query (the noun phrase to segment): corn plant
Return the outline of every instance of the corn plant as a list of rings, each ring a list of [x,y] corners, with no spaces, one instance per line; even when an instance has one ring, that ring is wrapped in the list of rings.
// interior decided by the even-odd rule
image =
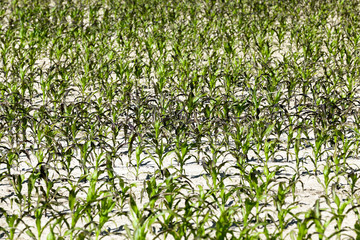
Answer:
[[[10,239],[25,237],[39,239],[165,238],[184,239],[200,238],[213,239],[271,239],[344,238],[359,235],[358,186],[358,167],[360,126],[358,93],[359,87],[359,2],[354,0],[344,1],[161,1],[157,0],[117,1],[111,0],[15,1],[3,0],[0,5],[0,183],[4,191],[0,191],[0,235]],[[306,184],[308,178],[316,180],[313,185]],[[354,226],[345,226],[348,219]]]

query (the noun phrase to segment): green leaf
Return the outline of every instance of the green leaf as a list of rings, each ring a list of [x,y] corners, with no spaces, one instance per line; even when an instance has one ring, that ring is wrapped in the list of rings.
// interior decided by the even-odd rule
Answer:
[[[52,228],[51,228],[50,232],[47,236],[47,240],[55,240],[56,239]]]
[[[69,207],[71,211],[73,211],[76,200],[76,193],[74,189],[72,189],[69,193],[68,202],[69,200]]]
[[[31,232],[33,231],[28,230],[27,229],[26,234],[32,238],[32,239],[36,239],[35,235]]]

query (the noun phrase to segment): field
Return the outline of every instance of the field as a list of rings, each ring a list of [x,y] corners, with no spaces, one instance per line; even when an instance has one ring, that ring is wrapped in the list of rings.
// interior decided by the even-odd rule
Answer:
[[[82,0],[0,0],[0,239],[307,239],[360,239],[360,164],[359,159],[360,125],[360,0],[317,0],[307,1],[285,0],[202,0]]]

